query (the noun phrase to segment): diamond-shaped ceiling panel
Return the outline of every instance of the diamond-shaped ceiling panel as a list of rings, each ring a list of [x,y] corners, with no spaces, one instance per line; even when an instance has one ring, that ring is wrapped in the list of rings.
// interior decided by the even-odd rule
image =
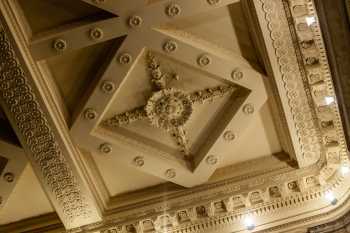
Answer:
[[[120,17],[119,21],[125,20],[126,24],[113,24],[114,30],[118,29],[121,35],[128,35],[123,43],[104,68],[99,82],[90,96],[86,104],[74,123],[71,131],[73,136],[80,145],[92,152],[112,154],[119,157],[120,161],[148,173],[187,187],[206,182],[218,166],[223,157],[233,153],[226,148],[227,141],[233,140],[236,134],[240,135],[267,99],[262,75],[254,70],[248,62],[240,54],[224,53],[219,48],[206,43],[170,26],[159,28],[169,22],[205,12],[227,5],[236,1],[206,2],[199,2],[194,9],[191,3],[185,1],[180,4],[172,4],[165,6],[158,2],[137,10],[132,16]],[[91,29],[91,36],[97,39],[102,38],[106,30],[110,30],[111,25],[105,23],[104,27]],[[56,39],[56,49],[66,49],[66,40]],[[118,153],[119,146],[129,149],[130,153]],[[191,7],[191,11],[185,10]]]

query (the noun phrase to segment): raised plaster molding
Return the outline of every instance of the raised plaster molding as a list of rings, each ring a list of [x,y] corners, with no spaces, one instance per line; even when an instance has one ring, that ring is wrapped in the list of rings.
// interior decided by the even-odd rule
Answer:
[[[349,184],[337,171],[337,167],[343,163],[347,164],[347,156],[344,137],[335,98],[329,103],[325,104],[325,97],[335,97],[330,74],[320,30],[312,1],[307,1],[255,0],[255,4],[270,55],[270,59],[275,65],[275,73],[285,83],[280,90],[284,93],[295,93],[296,95],[289,94],[292,111],[296,118],[295,124],[300,124],[297,133],[302,142],[302,150],[316,152],[315,162],[324,156],[317,165],[320,169],[311,180],[304,172],[304,179],[300,175],[304,169],[300,169],[292,173],[286,173],[277,178],[270,178],[283,184],[281,195],[281,199],[273,200],[268,197],[267,187],[263,185],[264,181],[256,183],[263,186],[264,194],[262,207],[254,207],[260,204],[253,204],[254,199],[258,203],[259,198],[251,199],[252,193],[262,193],[255,191],[248,191],[249,185],[245,188],[237,188],[230,192],[235,193],[242,198],[242,211],[232,211],[232,201],[236,200],[234,195],[227,198],[216,198],[210,195],[206,204],[199,191],[186,202],[185,196],[181,197],[183,203],[179,202],[173,205],[170,200],[166,207],[160,207],[159,212],[168,212],[172,216],[187,217],[191,223],[179,223],[179,219],[172,223],[172,232],[188,232],[207,229],[208,230],[225,232],[225,224],[232,231],[245,213],[251,213],[258,218],[263,219],[266,215],[266,224],[280,213],[284,216],[293,213],[288,223],[279,222],[280,226],[264,230],[260,232],[279,232],[288,228],[292,229],[301,224],[310,224],[332,214],[331,207],[326,208],[327,204],[324,200],[325,191],[332,190],[343,198],[343,202],[336,207],[334,211],[344,207],[349,190]],[[110,216],[103,227],[98,227],[105,232],[127,232],[131,229],[144,229],[140,225],[144,224],[145,219],[149,218],[153,215],[157,216],[157,211],[150,211],[147,216],[136,218],[130,216],[138,216],[137,212],[130,210],[130,215],[124,217]],[[292,101],[304,101],[301,106],[306,107],[306,119],[296,111],[298,104]],[[305,124],[316,132],[310,133],[317,138],[313,141],[301,140],[311,135],[300,128],[305,128]],[[205,219],[200,220],[203,216],[200,205],[189,206],[196,199],[203,203]],[[305,27],[306,17],[314,17],[315,22]],[[291,73],[295,74],[300,78],[284,79]],[[307,147],[308,143],[317,144],[316,150]],[[313,210],[314,215],[303,213],[303,209]],[[299,95],[293,89],[307,90]],[[212,210],[206,210],[208,205],[215,208],[213,217]],[[176,210],[175,205],[178,209],[185,205],[184,210]],[[292,180],[299,176],[297,183]],[[189,217],[193,215],[193,208],[195,213],[195,217]],[[118,226],[105,227],[110,224]],[[288,62],[292,62],[291,67],[288,66]],[[117,224],[120,222],[130,222],[123,224]],[[289,56],[282,57],[287,52]],[[295,80],[295,83],[291,82],[288,86],[288,82]],[[301,16],[300,10],[305,13]],[[221,208],[227,211],[220,212]],[[319,154],[324,150],[325,154]],[[242,197],[237,193],[243,193]],[[303,185],[299,181],[304,181]],[[280,196],[277,192],[276,197]],[[322,209],[315,208],[317,206]]]
[[[332,104],[330,108],[318,108],[319,96],[313,95],[296,96],[299,98],[304,97],[304,102],[313,107],[312,111],[317,112],[324,110],[323,114],[315,115],[320,118],[324,117],[333,123],[322,124],[328,129],[319,133],[321,137],[328,134],[330,129],[332,140],[325,140],[320,144],[327,152],[325,159],[326,163],[318,164],[322,169],[315,171],[316,167],[301,169],[275,177],[270,174],[251,180],[247,180],[245,186],[237,186],[237,181],[230,184],[226,181],[205,185],[189,194],[177,197],[177,202],[160,203],[155,206],[148,202],[142,204],[143,208],[136,209],[131,207],[130,211],[121,211],[117,214],[109,214],[102,223],[75,229],[76,232],[83,231],[91,232],[95,229],[100,229],[105,232],[142,232],[145,226],[156,229],[163,229],[166,222],[166,227],[171,226],[172,232],[192,232],[200,230],[227,232],[242,230],[241,221],[244,214],[251,213],[259,218],[257,226],[261,232],[267,232],[280,231],[289,227],[295,227],[299,224],[307,224],[313,221],[317,221],[323,217],[331,215],[332,208],[323,199],[326,190],[332,190],[340,197],[339,205],[333,208],[335,211],[346,204],[349,193],[349,183],[338,173],[337,168],[342,164],[347,164],[347,154],[344,150],[345,143],[336,102]],[[301,41],[291,41],[290,37],[294,30],[290,31],[284,30],[290,28],[287,22],[299,22],[298,16],[292,18],[289,6],[299,5],[307,8],[308,16],[315,16],[312,2],[300,0],[290,1],[290,5],[285,1],[277,0],[255,0],[255,4],[270,56],[271,61],[276,63],[280,62],[281,57],[276,56],[279,47],[275,37],[282,33],[283,43],[287,43],[286,48],[293,48],[297,51],[299,44],[303,49],[308,48],[309,43],[305,44]],[[326,93],[319,86],[313,87],[320,82],[304,83],[300,88],[310,90],[314,89],[326,94],[322,97],[334,94],[332,86],[319,27],[316,21],[312,26],[312,39],[316,40],[315,47],[318,52],[320,66],[313,66],[317,58],[305,59],[301,64],[300,59],[305,57],[300,56],[298,65],[313,67],[304,69],[309,72],[313,71],[325,73],[322,79],[326,86]],[[306,179],[311,176],[315,177],[320,183],[311,182],[312,186],[307,186]],[[285,74],[286,70],[277,65],[276,76]],[[291,216],[288,223],[284,220],[279,220],[282,213],[286,216]],[[295,30],[306,29],[305,24],[295,28]],[[295,62],[296,53],[291,53],[292,58]],[[296,95],[290,95],[291,101]],[[280,190],[280,195],[276,190],[275,186]],[[309,209],[309,213],[304,213],[305,209]],[[299,51],[301,55],[306,51]],[[299,72],[298,68],[292,71]],[[272,15],[273,11],[278,15]],[[276,223],[270,223],[275,219]],[[278,227],[272,228],[278,223]],[[235,206],[240,208],[234,210]]]
[[[208,12],[218,7],[224,7],[235,2],[234,0],[225,0],[212,5],[205,1],[195,6],[181,1],[177,4],[193,10],[187,11],[182,7],[183,12],[175,5],[170,4],[166,6],[159,2],[135,10],[138,15],[143,15],[143,23],[137,26],[143,29],[128,29],[126,39],[111,60],[102,75],[97,86],[90,95],[72,126],[71,135],[79,145],[92,153],[101,153],[100,148],[104,145],[109,145],[109,154],[120,158],[120,162],[130,165],[134,163],[135,155],[124,153],[118,155],[115,148],[125,147],[143,155],[144,159],[144,165],[134,167],[142,171],[186,187],[191,187],[206,182],[219,165],[220,161],[224,155],[221,148],[223,143],[227,143],[224,137],[224,133],[229,130],[241,135],[250,121],[255,116],[267,98],[262,74],[253,69],[250,65],[242,56],[235,54],[229,58],[223,58],[217,53],[206,48],[199,48],[190,42],[181,39],[162,30],[154,29],[154,25],[166,25],[166,22],[182,17],[195,15],[201,12]],[[191,153],[184,128],[165,126],[168,121],[154,113],[154,99],[184,94],[178,98],[183,100],[190,99],[188,103],[179,107],[184,109],[181,120],[181,127],[187,121],[195,104],[221,96],[230,97],[225,103],[226,111],[220,111],[220,119],[209,126],[213,126],[212,131],[208,136],[204,136],[199,139],[200,149]],[[112,108],[114,100],[118,99],[118,94],[123,87],[122,83],[133,77],[128,75],[144,59],[149,61],[148,66],[155,66],[150,71],[153,83],[156,88],[165,90],[156,93],[146,101],[146,107],[132,106],[130,110],[115,114]],[[167,79],[178,78],[178,76],[167,75],[163,76],[158,64],[163,62],[147,57],[149,51],[157,57],[171,59],[194,68],[216,78],[220,84],[213,88],[209,86],[200,92],[191,92],[186,99],[187,93],[165,89]],[[148,119],[152,124],[168,130],[174,134],[181,150],[185,156],[163,149],[169,146],[164,144],[155,138],[151,140],[140,135],[132,135],[124,133],[119,127],[141,119]],[[114,93],[107,95],[101,92],[100,86],[107,81],[113,82],[115,87]],[[164,49],[164,42],[172,41],[170,48]],[[112,111],[114,115],[110,118],[105,116],[108,111]],[[239,70],[235,76],[242,78],[232,78],[232,73]],[[122,18],[129,19],[130,15],[121,15]],[[50,44],[51,40],[43,40],[42,44],[46,43]],[[164,17],[164,11],[172,14]],[[139,36],[144,36],[144,40],[138,40]],[[173,171],[170,177],[168,171]],[[110,26],[106,25],[106,31]],[[190,153],[192,158],[188,159]],[[168,12],[168,8],[173,10]],[[115,63],[115,59],[120,63]]]
[[[87,188],[82,180],[81,176],[74,167],[74,164],[68,154],[77,149],[67,147],[69,143],[64,138],[57,129],[51,114],[44,105],[47,100],[41,99],[42,90],[37,85],[38,80],[32,81],[31,77],[34,67],[24,66],[30,63],[31,58],[26,51],[28,48],[24,40],[18,40],[22,33],[18,32],[14,38],[9,29],[16,30],[18,27],[12,17],[13,17],[7,7],[10,6],[4,1],[0,5],[3,16],[0,26],[0,48],[1,52],[0,63],[0,102],[13,126],[30,162],[56,210],[68,230],[79,226],[96,222],[101,220],[99,210]],[[60,130],[65,129],[64,125]]]
[[[237,88],[231,85],[223,85],[200,90],[190,93],[185,93],[184,91],[172,88],[169,85],[169,79],[174,79],[179,80],[178,74],[173,74],[163,73],[158,60],[150,51],[147,57],[147,61],[153,87],[152,93],[147,101],[146,105],[142,106],[126,112],[117,114],[103,122],[104,126],[117,128],[121,126],[126,125],[139,120],[148,119],[151,125],[157,128],[163,129],[173,136],[179,148],[184,155],[186,159],[190,160],[191,152],[189,146],[189,141],[185,127],[186,123],[190,118],[196,105],[212,102],[216,98],[220,98],[237,90]],[[209,157],[205,160],[211,165],[217,164],[218,160],[212,160],[213,156]],[[248,104],[242,109],[245,111],[249,105]]]

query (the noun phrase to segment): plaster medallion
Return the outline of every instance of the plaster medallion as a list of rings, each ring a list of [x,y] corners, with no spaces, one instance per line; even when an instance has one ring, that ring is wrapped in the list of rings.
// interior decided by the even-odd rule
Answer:
[[[233,141],[234,140],[236,136],[235,135],[232,131],[226,131],[223,136],[224,140],[229,141]]]
[[[139,156],[135,158],[134,157],[133,164],[138,167],[142,167],[143,166],[145,162],[144,163],[144,158],[140,156]]]
[[[176,174],[176,171],[173,169],[168,169],[167,171],[166,169],[165,176],[170,179],[175,178]]]
[[[248,115],[255,113],[254,112],[254,106],[251,104],[247,104],[243,106],[243,112]]]
[[[236,69],[232,72],[231,76],[234,81],[238,81],[242,79],[244,75],[242,71],[240,69]]]
[[[113,82],[109,81],[103,81],[101,85],[101,89],[104,93],[109,94],[111,94],[115,89],[115,84]]]
[[[213,165],[217,164],[218,160],[218,158],[216,156],[212,155],[211,155],[207,157],[206,160],[207,164],[209,165]]]
[[[209,65],[211,62],[211,58],[207,55],[203,55],[199,57],[197,61],[198,65],[202,67]]]
[[[166,42],[165,43],[163,46],[163,50],[168,53],[173,52],[177,50],[177,43],[174,41],[170,40]]]
[[[3,177],[6,182],[11,183],[14,181],[15,177],[16,176],[12,173],[8,172],[9,173],[5,173]]]
[[[169,4],[171,5],[167,6],[166,10],[166,14],[170,17],[173,17],[178,16],[181,12],[181,7],[177,4]]]
[[[88,120],[92,120],[96,119],[97,115],[97,112],[94,110],[90,108],[88,109],[86,109],[84,113],[84,118]]]
[[[64,51],[67,47],[67,42],[65,40],[61,39],[56,39],[53,43],[53,47],[56,51],[60,52]]]
[[[193,107],[190,98],[190,96],[181,91],[172,88],[168,88],[154,93],[148,101],[145,107],[145,110],[148,118],[153,125],[159,128],[162,128],[168,131],[175,127],[179,127],[184,125],[189,119],[193,111]]]
[[[110,127],[117,127],[128,124],[138,120],[147,119],[154,127],[162,129],[171,134],[175,140],[182,153],[188,156],[190,153],[185,125],[192,115],[193,109],[197,104],[203,104],[214,99],[214,98],[221,97],[236,90],[236,87],[225,85],[214,87],[188,93],[174,88],[168,87],[168,80],[173,79],[178,80],[178,75],[163,73],[158,62],[152,53],[149,53],[147,58],[148,62],[148,67],[150,71],[151,82],[153,85],[153,90],[145,105],[137,107],[130,111],[118,114],[107,120],[103,124]]]
[[[126,65],[132,62],[132,57],[131,55],[127,53],[124,53],[120,55],[118,59],[119,63],[123,65]]]
[[[90,30],[89,34],[91,38],[91,39],[95,40],[99,40],[103,38],[104,34],[102,29],[99,28],[95,28]]]
[[[106,143],[102,144],[101,144],[99,149],[101,153],[108,154],[112,152],[112,146],[110,144]]]
[[[143,21],[143,19],[139,16],[135,15],[130,17],[128,22],[130,27],[134,28],[139,27],[142,25]]]

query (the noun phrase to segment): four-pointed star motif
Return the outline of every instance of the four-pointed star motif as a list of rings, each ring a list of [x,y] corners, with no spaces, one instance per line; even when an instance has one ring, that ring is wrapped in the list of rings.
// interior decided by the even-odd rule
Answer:
[[[208,101],[212,102],[215,97],[221,97],[228,93],[233,92],[236,88],[231,85],[223,85],[189,93],[185,93],[184,91],[168,87],[168,77],[178,79],[178,75],[163,74],[159,63],[153,55],[149,52],[148,57],[148,66],[152,78],[153,90],[152,94],[148,99],[146,105],[138,107],[123,113],[117,114],[104,122],[104,125],[115,127],[126,125],[138,120],[148,119],[153,126],[163,129],[170,133],[175,139],[182,152],[189,160],[190,150],[184,126],[190,118],[196,104],[203,104]]]
[[[132,4],[128,1],[103,1],[83,0],[88,3],[118,15],[117,17],[104,20],[40,38],[33,43],[31,48],[34,56],[38,59],[42,59],[126,35],[122,44],[101,71],[96,88],[91,92],[80,113],[80,117],[76,118],[71,129],[71,135],[80,146],[94,153],[108,153],[115,154],[120,162],[131,165],[142,171],[187,187],[197,185],[206,181],[216,169],[227,151],[223,151],[233,134],[240,135],[267,99],[262,75],[254,70],[250,64],[239,54],[221,56],[215,49],[209,50],[192,42],[191,37],[173,30],[160,29],[162,25],[184,17],[188,17],[206,12],[238,2],[238,0],[226,0],[216,1],[198,0],[156,1],[146,5],[145,1],[137,0]],[[180,61],[184,65],[195,68],[208,75],[222,80],[230,85],[220,89],[210,88],[201,93],[207,94],[212,91],[215,93],[230,92],[234,89],[244,90],[238,98],[233,101],[237,104],[227,110],[225,115],[220,121],[196,154],[191,162],[176,157],[146,141],[116,133],[101,126],[106,121],[105,114],[110,111],[110,107],[114,99],[118,97],[119,90],[144,53],[145,49],[164,55],[174,61]],[[166,87],[158,88],[163,84],[155,83],[159,90],[150,97],[146,107],[135,109],[136,113],[151,120],[152,124],[161,126],[170,125],[170,131],[175,130],[180,135],[179,140],[183,149],[188,151],[187,140],[181,123],[175,123],[176,127],[171,127],[173,118],[190,110],[198,101],[193,93],[188,94],[180,90],[176,91]],[[167,96],[175,96],[177,100],[185,100],[186,104],[179,104],[174,101],[167,100]],[[121,147],[136,151],[138,153],[117,153]],[[163,101],[163,105],[155,103]],[[158,110],[157,114],[151,113]]]

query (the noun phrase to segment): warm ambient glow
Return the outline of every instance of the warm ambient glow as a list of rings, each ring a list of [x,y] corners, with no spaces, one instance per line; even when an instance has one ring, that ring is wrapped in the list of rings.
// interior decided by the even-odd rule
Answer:
[[[255,228],[255,224],[253,218],[251,216],[247,216],[246,218],[245,216],[244,223],[245,227],[249,230],[253,230]]]
[[[314,16],[307,16],[306,18],[306,22],[308,26],[310,26],[316,22],[316,20]]]
[[[337,200],[333,192],[329,191],[327,192],[326,193],[325,198],[333,205],[335,205],[337,202]]]

